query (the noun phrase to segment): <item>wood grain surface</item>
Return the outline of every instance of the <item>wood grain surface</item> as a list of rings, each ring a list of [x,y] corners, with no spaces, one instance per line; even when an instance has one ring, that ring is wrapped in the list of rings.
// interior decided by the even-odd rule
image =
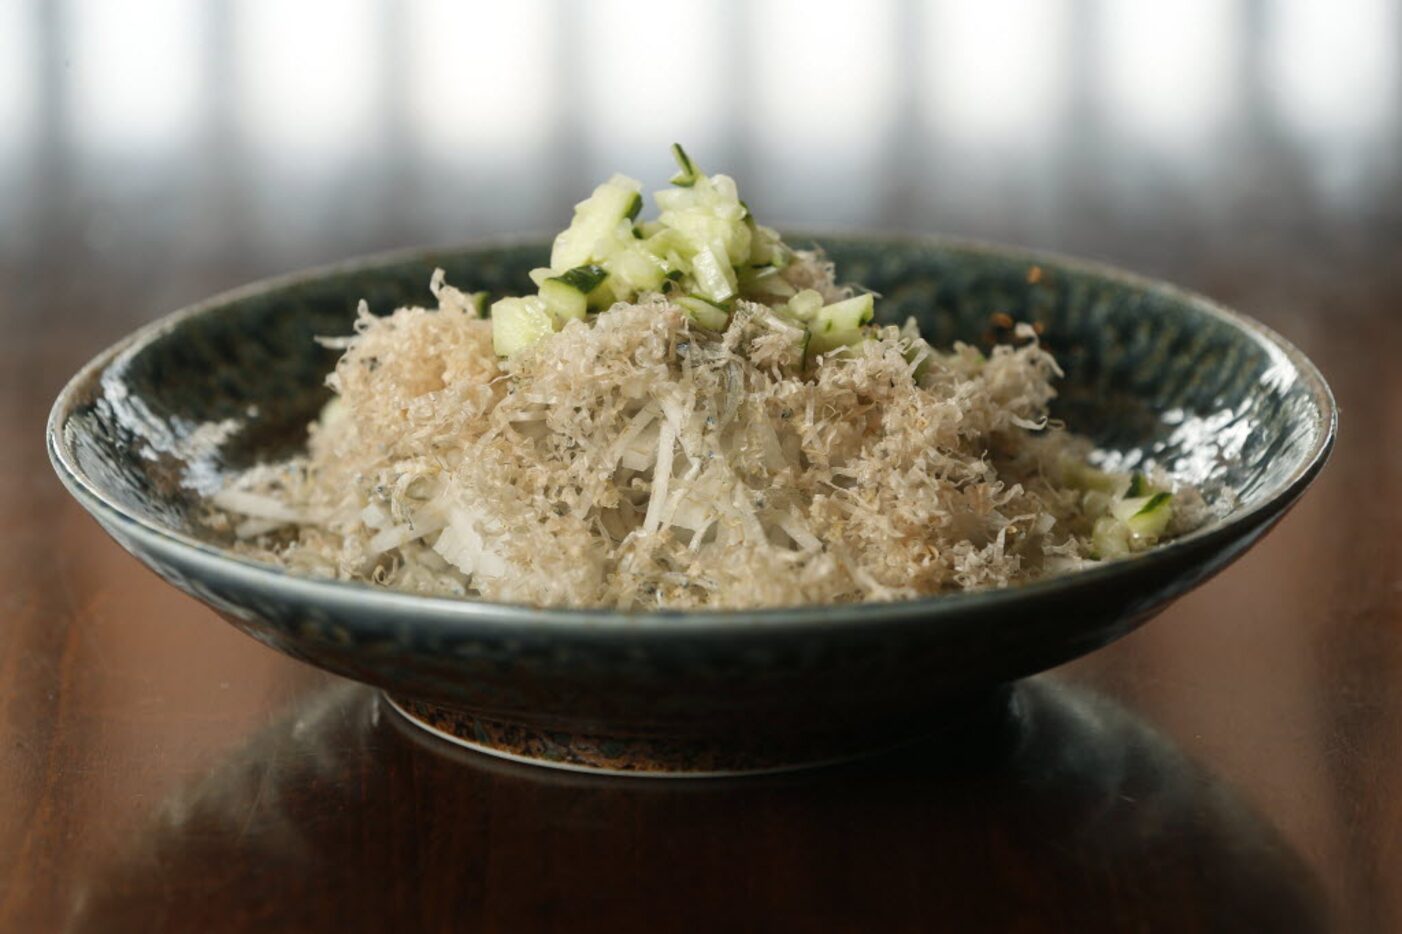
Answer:
[[[1177,280],[1276,327],[1320,365],[1341,403],[1341,432],[1333,461],[1291,516],[1245,558],[1124,641],[1024,686],[1013,719],[953,740],[831,770],[725,783],[652,783],[563,776],[452,751],[407,729],[373,692],[303,666],[244,637],[131,560],[62,492],[41,440],[49,402],[80,363],[135,326],[184,303],[263,275],[383,247],[553,226],[596,175],[614,167],[663,178],[660,151],[592,171],[602,149],[578,123],[552,128],[516,166],[456,169],[415,146],[352,138],[291,166],[268,158],[219,76],[240,63],[229,42],[233,4],[196,5],[205,26],[193,38],[207,77],[187,135],[164,147],[108,147],[90,134],[72,44],[78,5],[23,3],[32,119],[0,154],[0,650],[0,931],[639,930],[1402,931],[1402,163],[1402,76],[1377,89],[1384,103],[1341,130],[1328,109],[1290,119],[1258,44],[1279,4],[1243,2],[1226,128],[1154,149],[1132,143],[1102,97],[1112,77],[1072,67],[1064,121],[1050,139],[1024,133],[994,155],[932,131],[884,134],[858,156],[780,155],[750,139],[758,118],[729,115],[697,133],[708,165],[732,167],[749,199],[780,219],[956,233],[1080,253]],[[377,90],[371,124],[405,129],[393,82]],[[802,180],[856,185],[863,202],[804,197]],[[1384,3],[1383,50],[1397,66],[1401,15]],[[896,118],[926,109],[915,80],[891,103]],[[889,37],[902,70],[923,53],[919,41]],[[1070,42],[1084,42],[1089,5],[1071,5]],[[1347,47],[1309,66],[1305,78],[1353,61]],[[512,200],[537,177],[550,179],[540,200]]]

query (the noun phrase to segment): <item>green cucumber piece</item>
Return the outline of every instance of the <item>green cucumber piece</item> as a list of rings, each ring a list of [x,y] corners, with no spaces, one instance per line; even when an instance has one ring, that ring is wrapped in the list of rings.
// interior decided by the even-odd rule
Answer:
[[[660,290],[668,272],[667,264],[648,250],[641,242],[626,249],[615,252],[604,263],[613,278],[614,291],[618,294],[619,300],[634,300],[639,293]]]
[[[787,305],[790,315],[797,319],[806,323],[814,322],[823,307],[823,299],[821,294],[815,290],[806,289],[796,293],[788,300]]]
[[[913,363],[923,351],[924,356],[916,366],[912,373],[912,378],[918,383],[929,370],[934,356],[934,350],[922,339],[912,339],[903,356],[908,363]]]
[[[562,326],[567,320],[584,318],[588,308],[587,294],[558,278],[552,278],[541,284],[539,291],[539,296],[557,328]]]
[[[577,290],[582,295],[587,295],[600,285],[609,275],[609,271],[602,266],[590,264],[573,268],[547,281],[558,281]]]
[[[728,324],[729,316],[725,308],[701,296],[680,296],[672,300],[700,327],[714,331],[724,331]]]
[[[787,299],[796,294],[798,290],[780,275],[780,270],[774,266],[765,265],[757,267],[750,267],[740,270],[737,275],[739,289],[743,294],[762,296],[768,299]]]
[[[596,265],[582,265],[569,270],[557,276],[548,278],[540,284],[539,295],[555,322],[556,327],[562,327],[567,320],[584,318],[592,299],[609,276],[608,270]]]
[[[1097,518],[1110,514],[1110,509],[1116,498],[1114,493],[1095,489],[1088,489],[1081,493],[1080,500],[1083,513],[1088,517]]]
[[[1172,518],[1171,494],[1167,492],[1160,492],[1146,496],[1123,501],[1127,502],[1140,503],[1139,508],[1122,520],[1133,537],[1138,540],[1155,540],[1163,534]]]
[[[670,148],[673,156],[680,170],[670,179],[671,185],[688,188],[694,186],[701,174],[680,144],[674,142]]]
[[[818,311],[810,327],[814,335],[810,350],[814,353],[825,353],[840,347],[858,343],[863,339],[862,326],[871,321],[874,315],[874,297],[868,293],[821,307]]]
[[[548,337],[555,329],[555,321],[544,300],[538,296],[500,298],[491,308],[493,347],[498,356],[508,357]]]
[[[632,296],[620,296],[616,290],[625,287],[614,276],[609,276],[587,295],[587,306],[589,310],[600,311],[607,309],[619,300],[631,300]]]
[[[691,262],[689,258],[692,253],[691,244],[678,232],[665,227],[652,231],[639,246],[658,261],[669,275],[673,272],[683,274],[691,271]]]
[[[1111,516],[1103,516],[1095,522],[1092,532],[1092,546],[1096,557],[1103,560],[1125,557],[1130,553],[1128,530],[1124,524]]]
[[[570,269],[604,259],[602,246],[607,248],[607,242],[620,238],[620,226],[624,228],[621,235],[631,240],[631,223],[642,207],[641,186],[637,181],[622,175],[615,175],[608,181],[597,187],[589,198],[577,204],[570,226],[556,237],[551,254],[551,270]]]
[[[738,285],[735,271],[724,256],[723,248],[706,247],[700,250],[692,257],[692,275],[695,280],[698,291],[706,298],[715,302],[723,302],[732,298],[736,293]]]
[[[750,265],[751,233],[732,178],[721,175],[713,177],[700,176],[692,188],[675,188],[656,192],[655,197],[660,209],[659,220],[663,225],[679,232],[690,249],[682,252],[687,255],[711,248],[727,266]]]
[[[749,261],[752,266],[771,266],[780,269],[788,265],[791,258],[783,246],[779,234],[771,228],[756,224],[751,216],[747,214],[745,221],[751,235],[751,241]]]

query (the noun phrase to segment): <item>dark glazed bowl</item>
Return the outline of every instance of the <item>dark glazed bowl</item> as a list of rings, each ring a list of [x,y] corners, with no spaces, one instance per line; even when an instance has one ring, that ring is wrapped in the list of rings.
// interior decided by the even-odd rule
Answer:
[[[430,304],[428,277],[440,265],[459,287],[513,293],[547,254],[543,244],[509,244],[375,257],[254,285],[182,310],[143,329],[96,357],[63,390],[50,417],[47,442],[60,479],[117,542],[168,581],[208,604],[241,630],[293,657],[383,689],[419,725],[493,752],[568,767],[657,774],[719,773],[785,767],[842,757],[945,728],[977,711],[997,710],[1010,682],[1096,649],[1132,629],[1241,554],[1278,520],[1321,469],[1334,439],[1337,409],[1315,366],[1278,335],[1201,297],[1134,276],[1062,258],[942,240],[835,237],[821,239],[844,277],[884,294],[880,309],[889,321],[914,315],[934,343],[984,342],[996,311],[1045,325],[1045,340],[1067,372],[1054,413],[1115,456],[1151,460],[1201,487],[1224,514],[1196,532],[1137,556],[1035,584],[886,604],[815,606],[748,612],[647,612],[553,610],[397,593],[364,585],[299,577],[230,553],[227,541],[197,524],[198,505],[225,471],[293,454],[327,395],[323,380],[335,357],[312,337],[347,333],[360,298],[379,314],[404,304]]]

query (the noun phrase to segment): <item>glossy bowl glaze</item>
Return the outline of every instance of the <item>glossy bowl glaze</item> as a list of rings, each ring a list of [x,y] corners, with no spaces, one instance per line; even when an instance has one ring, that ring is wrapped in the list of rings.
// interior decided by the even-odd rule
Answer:
[[[430,304],[430,272],[442,266],[455,286],[517,292],[548,253],[544,244],[516,243],[374,257],[261,283],[203,302],[154,323],[96,357],[62,392],[49,419],[48,445],[60,479],[117,542],[168,581],[206,603],[249,635],[296,658],[386,690],[403,713],[439,733],[499,754],[567,767],[634,773],[696,775],[779,768],[847,756],[946,728],[976,710],[996,710],[1010,682],[1093,650],[1124,634],[1240,555],[1286,511],[1322,467],[1336,434],[1336,409],[1327,385],[1307,359],[1270,329],[1163,283],[1063,258],[952,241],[840,236],[820,238],[845,278],[884,294],[879,310],[888,321],[914,315],[934,344],[991,341],[995,313],[1038,323],[1066,373],[1053,413],[1126,464],[1149,460],[1200,486],[1224,514],[1196,532],[1129,559],[1027,585],[894,603],[806,607],[746,612],[646,612],[555,610],[404,594],[363,585],[301,577],[231,554],[227,541],[198,523],[199,504],[224,472],[295,453],[328,393],[323,381],[336,356],[311,338],[348,332],[359,299],[381,314],[404,304]]]

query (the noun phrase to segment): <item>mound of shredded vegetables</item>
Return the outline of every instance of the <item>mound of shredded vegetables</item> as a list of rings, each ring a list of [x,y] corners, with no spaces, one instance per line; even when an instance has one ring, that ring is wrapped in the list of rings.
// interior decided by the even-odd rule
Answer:
[[[1027,324],[986,354],[964,343],[942,352],[922,341],[913,322],[900,327],[869,324],[874,296],[835,284],[833,267],[817,253],[793,250],[751,218],[727,177],[700,174],[678,148],[682,169],[658,222],[636,223],[637,207],[608,187],[637,188],[618,175],[579,206],[547,269],[537,271],[538,295],[498,300],[485,318],[486,297],[462,292],[433,276],[437,308],[403,308],[378,318],[362,304],[353,336],[324,341],[345,351],[327,381],[336,396],[310,428],[306,455],[234,476],[214,498],[212,521],[236,532],[244,551],[307,574],[370,582],[413,592],[552,606],[733,608],[896,599],[1020,582],[1141,550],[1202,520],[1202,498],[1162,477],[1107,473],[1089,466],[1090,445],[1047,419],[1058,367]]]

